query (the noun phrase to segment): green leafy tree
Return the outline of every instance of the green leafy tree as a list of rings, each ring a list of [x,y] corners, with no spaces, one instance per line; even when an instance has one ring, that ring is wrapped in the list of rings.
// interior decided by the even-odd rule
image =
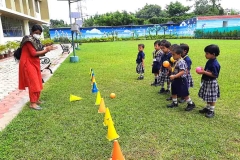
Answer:
[[[50,28],[54,28],[65,27],[69,27],[70,25],[66,23],[62,20],[56,20],[50,19]]]
[[[45,25],[42,25],[43,29],[44,38],[50,38],[49,26]]]
[[[195,9],[194,8],[194,13],[197,15],[220,15],[224,14],[224,11],[222,7],[221,6],[220,1],[222,0],[186,0],[189,1],[193,1],[194,3],[194,5],[193,5]]]
[[[183,6],[180,2],[176,1],[177,2],[170,2],[170,4],[166,6],[166,11],[169,15],[170,17],[173,16],[180,16],[186,14],[186,12],[190,10],[190,7],[188,6]]]
[[[158,17],[161,16],[162,11],[161,6],[154,4],[156,5],[150,4],[151,5],[147,4],[141,9],[138,9],[138,10],[135,15],[136,15],[136,18],[140,18],[147,19],[154,17]],[[163,13],[164,15],[164,12]]]
[[[83,25],[83,27],[93,26],[94,24],[94,17],[92,15],[89,19],[85,19]]]
[[[100,15],[96,15],[85,20],[83,26],[87,27],[94,26],[118,26],[122,25],[139,24],[143,24],[144,22],[144,20],[139,19],[134,16],[134,14],[126,12],[127,11],[123,11],[121,12],[118,11],[114,12],[107,13]]]
[[[224,14],[237,15],[240,13],[239,10],[233,9],[229,9],[227,10],[226,10]]]

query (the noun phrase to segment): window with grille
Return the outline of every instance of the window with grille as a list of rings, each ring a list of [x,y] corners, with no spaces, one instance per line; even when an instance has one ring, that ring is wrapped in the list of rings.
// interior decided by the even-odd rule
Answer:
[[[35,10],[38,14],[39,13],[38,0],[35,0]]]
[[[23,35],[23,30],[24,26],[23,21],[15,18],[5,17],[6,16],[1,16],[2,24],[3,31],[4,35],[4,37],[22,37]]]

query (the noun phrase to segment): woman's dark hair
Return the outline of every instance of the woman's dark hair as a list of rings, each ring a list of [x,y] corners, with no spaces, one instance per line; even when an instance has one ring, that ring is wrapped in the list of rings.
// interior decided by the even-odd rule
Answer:
[[[216,57],[220,54],[220,50],[218,46],[214,44],[212,44],[207,46],[206,46],[204,50],[204,52],[206,52],[216,56]]]
[[[33,25],[31,30],[33,34],[34,31],[40,30],[38,31],[42,32],[42,27],[40,25],[36,24],[34,25]]]

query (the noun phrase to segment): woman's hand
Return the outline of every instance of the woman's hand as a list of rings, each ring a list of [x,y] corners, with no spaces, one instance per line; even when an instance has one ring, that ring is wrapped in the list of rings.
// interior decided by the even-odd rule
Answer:
[[[59,47],[55,46],[51,45],[52,46],[48,46],[45,48],[49,51],[57,49]]]

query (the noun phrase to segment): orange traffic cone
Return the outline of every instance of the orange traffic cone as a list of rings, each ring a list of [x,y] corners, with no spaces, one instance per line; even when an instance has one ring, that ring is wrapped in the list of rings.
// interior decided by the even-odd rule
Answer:
[[[104,100],[105,99],[101,98],[100,107],[99,105],[98,113],[105,113],[106,111],[105,102],[104,104]]]
[[[106,126],[108,126],[109,121],[112,121],[112,119],[109,108],[107,106],[105,114],[104,119],[103,125]],[[113,122],[113,124],[114,124],[114,123]]]
[[[115,139],[119,138],[119,135],[117,133],[113,124],[113,121],[111,120],[109,121],[108,122],[108,132],[106,138],[110,141],[114,140]]]
[[[114,140],[113,148],[112,155],[112,160],[125,160],[125,159],[123,155],[119,144],[117,140]]]
[[[92,76],[91,85],[93,85],[94,81],[96,84],[95,76]]]

